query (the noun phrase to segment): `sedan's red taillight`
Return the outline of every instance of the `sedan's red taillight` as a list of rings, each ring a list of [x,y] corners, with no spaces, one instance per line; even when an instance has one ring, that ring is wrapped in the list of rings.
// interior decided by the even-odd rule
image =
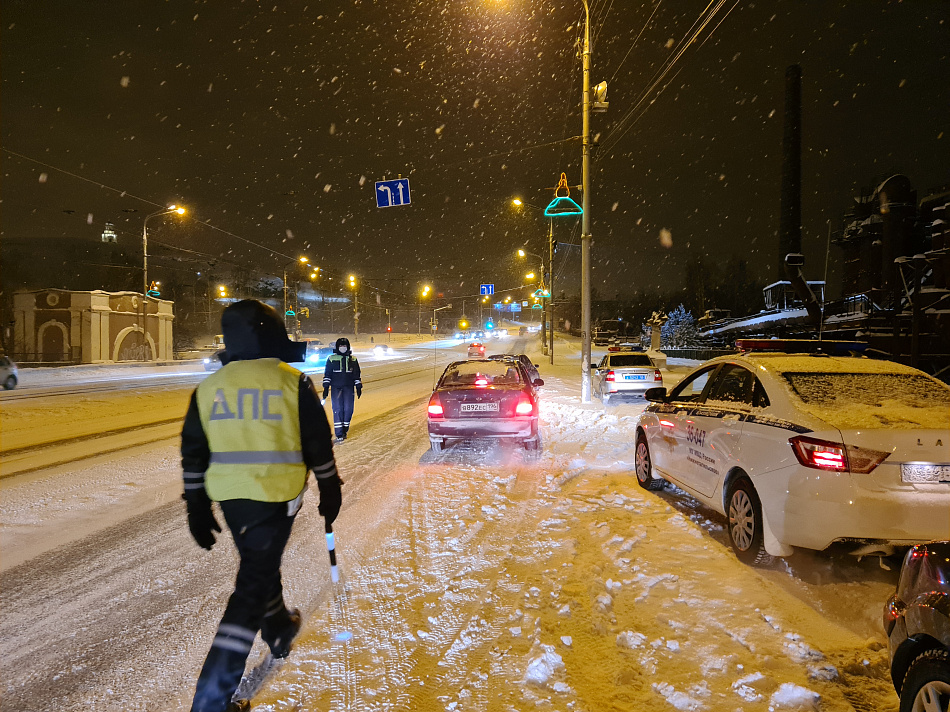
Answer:
[[[662,382],[662,375],[660,370],[659,369],[655,369],[654,376],[654,381],[657,382]]]
[[[440,418],[444,417],[444,410],[438,395],[439,394],[435,393],[431,396],[428,406],[428,418]]]
[[[853,473],[866,474],[872,471],[891,454],[850,445],[803,436],[797,436],[788,440],[798,460],[804,467],[832,471],[849,471]]]
[[[604,380],[610,382],[614,382],[615,380],[615,375],[614,371],[610,370],[605,376]]]
[[[516,407],[516,414],[521,415],[532,415],[534,412],[534,405],[528,396],[522,394]]]

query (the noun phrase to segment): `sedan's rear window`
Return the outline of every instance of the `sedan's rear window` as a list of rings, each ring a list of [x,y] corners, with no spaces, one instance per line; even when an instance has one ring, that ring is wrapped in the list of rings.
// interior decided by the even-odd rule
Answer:
[[[950,388],[922,375],[886,373],[804,373],[786,372],[784,376],[795,394],[805,405],[808,411],[840,428],[920,427],[933,428],[947,427],[950,422]]]
[[[646,354],[623,354],[621,355],[611,355],[609,360],[610,366],[615,368],[632,367],[652,367],[653,363]]]
[[[500,361],[480,361],[478,362],[466,362],[453,364],[443,376],[440,387],[456,386],[521,385],[520,371],[516,365]]]

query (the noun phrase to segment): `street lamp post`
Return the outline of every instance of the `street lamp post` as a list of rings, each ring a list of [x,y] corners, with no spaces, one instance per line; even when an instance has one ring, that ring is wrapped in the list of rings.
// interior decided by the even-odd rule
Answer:
[[[358,288],[355,275],[350,274],[348,278],[350,287],[353,291],[354,297],[353,301],[354,305],[354,340],[358,340],[359,332],[358,326],[359,324],[358,297]]]
[[[148,351],[147,346],[147,307],[149,287],[148,272],[147,231],[147,223],[150,218],[173,213],[181,215],[185,214],[185,208],[172,205],[145,216],[143,223],[143,293],[142,316],[143,361],[148,360],[147,355]]]
[[[590,193],[590,66],[591,60],[590,37],[590,21],[588,0],[583,0],[585,12],[585,27],[582,56],[583,81],[582,86],[583,105],[582,120],[582,224],[581,247],[581,303],[582,355],[582,378],[581,399],[583,403],[591,403],[591,274]]]
[[[534,253],[519,249],[518,252],[519,256],[523,257],[530,255],[539,259],[540,263],[540,288],[543,293],[545,286],[544,273],[545,275],[544,261],[543,257]],[[547,334],[545,320],[545,315],[542,309],[541,322],[541,329],[542,353],[546,355],[547,353]]]
[[[422,299],[428,296],[431,288],[427,285],[425,285],[419,296],[418,334],[421,335],[421,325]]]
[[[283,306],[285,330],[289,330],[287,324],[288,298],[288,294],[287,269],[292,265],[299,264],[306,264],[310,261],[308,258],[303,256],[289,262],[283,267]],[[296,323],[296,308],[295,310],[295,325]],[[293,330],[296,331],[296,326]]]

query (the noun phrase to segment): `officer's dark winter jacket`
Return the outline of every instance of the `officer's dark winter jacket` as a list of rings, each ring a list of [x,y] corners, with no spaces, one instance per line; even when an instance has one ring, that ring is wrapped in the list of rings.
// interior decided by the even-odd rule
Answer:
[[[359,394],[362,389],[361,373],[359,363],[352,353],[348,339],[341,337],[336,342],[333,353],[327,359],[323,381],[324,394],[331,386],[334,390],[346,388],[350,389],[355,388]],[[346,345],[346,353],[340,353],[340,347]]]

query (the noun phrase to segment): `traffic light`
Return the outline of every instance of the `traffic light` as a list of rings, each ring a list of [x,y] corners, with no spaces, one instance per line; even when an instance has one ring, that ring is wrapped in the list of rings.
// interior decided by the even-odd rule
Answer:
[[[386,331],[388,332],[392,332],[392,327],[388,325]]]
[[[489,320],[485,324],[486,331],[487,330],[492,330],[494,327],[493,322]]]
[[[463,319],[462,318],[459,322],[459,327],[462,329],[466,329],[468,328],[468,324],[467,320]]]

